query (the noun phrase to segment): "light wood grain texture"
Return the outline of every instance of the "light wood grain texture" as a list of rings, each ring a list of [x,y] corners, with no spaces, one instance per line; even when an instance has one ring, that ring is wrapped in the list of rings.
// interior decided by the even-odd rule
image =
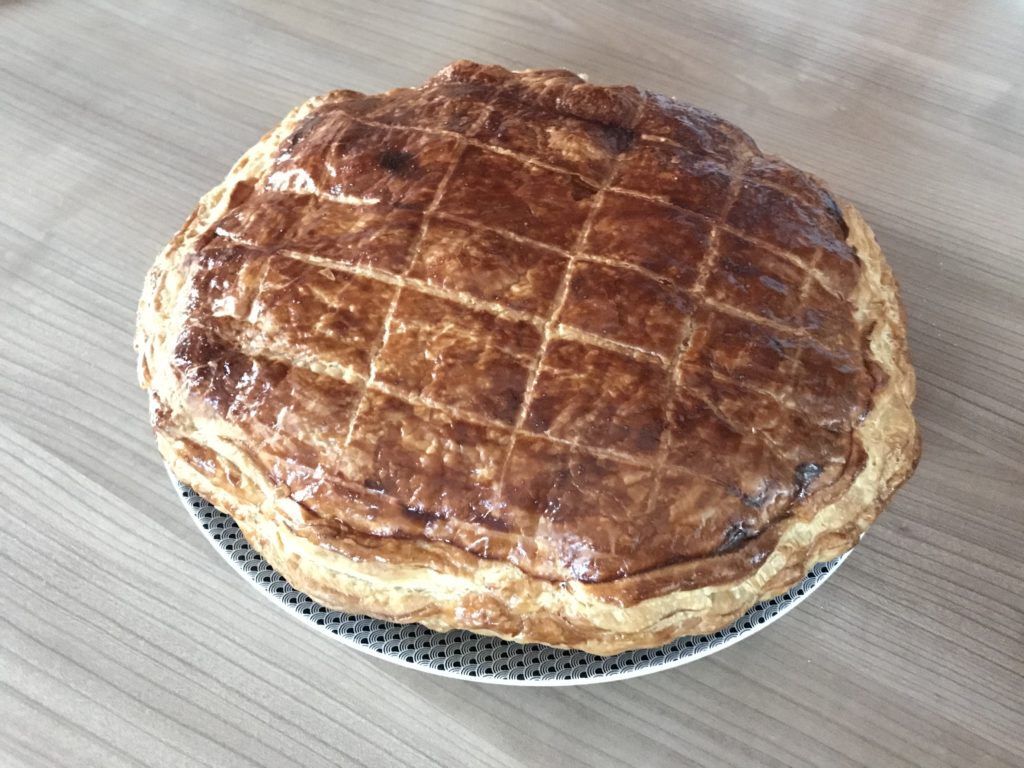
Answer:
[[[316,766],[756,765],[987,766],[1024,764],[1024,8],[1020,2],[900,2],[596,3],[534,2],[318,3],[308,0],[209,3],[0,0],[0,477],[0,765],[10,766],[99,765]],[[824,177],[870,219],[902,285],[920,383],[918,407],[926,447],[919,470],[839,573],[801,607],[762,633],[711,659],[635,681],[575,689],[513,690],[440,679],[365,658],[291,620],[226,567],[196,531],[171,490],[149,433],[144,394],[136,388],[131,336],[144,271],[199,197],[259,135],[310,94],[341,86],[371,91],[418,82],[451,59],[463,56],[515,66],[566,66],[601,82],[633,82],[715,110],[746,128],[763,146]]]

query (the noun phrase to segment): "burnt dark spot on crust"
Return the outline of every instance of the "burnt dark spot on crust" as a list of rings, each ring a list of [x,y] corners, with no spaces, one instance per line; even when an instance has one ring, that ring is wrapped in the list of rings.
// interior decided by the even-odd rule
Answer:
[[[483,526],[491,530],[504,533],[510,530],[509,523],[493,510],[487,507],[476,504],[470,505],[469,519],[473,522]]]
[[[448,515],[445,510],[429,510],[421,505],[407,505],[402,508],[403,513],[407,516],[413,519],[425,522],[431,522],[446,519]]]
[[[844,241],[849,235],[849,228],[839,206],[833,197],[828,192],[823,190],[821,196],[825,209],[836,221],[842,234]]]
[[[747,526],[744,521],[732,523],[726,531],[722,542],[716,550],[716,554],[725,554],[736,550],[741,547],[743,543],[758,535],[758,531]]]
[[[823,470],[821,466],[815,463],[802,463],[795,468],[794,475],[794,483],[796,487],[796,498],[801,499],[806,497],[810,487],[817,478],[822,474]]]
[[[402,511],[407,515],[414,518],[421,519],[429,514],[422,506],[413,506],[405,505]]]
[[[756,495],[747,494],[745,493],[740,496],[741,503],[751,508],[760,510],[764,506],[765,500],[765,495],[763,491]]]
[[[509,424],[513,423],[522,403],[522,393],[521,389],[509,387],[499,392],[496,398],[497,402],[495,410],[495,414],[498,419]]]
[[[583,200],[591,197],[597,193],[598,189],[578,176],[574,175],[571,178],[570,192],[574,200]]]
[[[725,253],[720,259],[719,263],[722,269],[734,275],[760,275],[761,271],[754,263],[740,260]]]
[[[325,119],[322,115],[315,114],[302,121],[302,122],[291,135],[282,142],[279,154],[283,157],[289,155],[296,146],[302,142],[304,138]]]
[[[660,443],[661,435],[665,428],[665,424],[663,420],[659,419],[654,421],[640,424],[634,431],[636,445],[638,450],[645,451],[655,450]]]
[[[526,420],[526,425],[529,430],[539,433],[542,433],[548,430],[553,422],[557,411],[558,403],[556,399],[542,394],[535,397]]]
[[[389,172],[398,175],[407,175],[415,169],[415,157],[409,152],[392,148],[383,151],[378,158],[378,165]]]
[[[608,125],[606,128],[612,149],[616,154],[621,154],[632,148],[637,139],[637,133],[633,130],[622,126]]]
[[[743,505],[756,510],[761,510],[764,506],[766,502],[767,492],[763,487],[758,493],[748,493],[732,483],[725,486],[725,491],[730,495],[738,499]]]

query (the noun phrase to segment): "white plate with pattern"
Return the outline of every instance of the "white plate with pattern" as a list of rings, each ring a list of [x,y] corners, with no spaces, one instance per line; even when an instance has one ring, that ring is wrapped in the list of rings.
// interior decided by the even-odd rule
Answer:
[[[301,621],[355,649],[397,664],[440,675],[487,683],[546,686],[589,684],[643,675],[695,661],[748,637],[792,609],[825,581],[849,554],[815,566],[802,582],[784,594],[758,604],[730,626],[713,634],[683,637],[659,648],[630,651],[611,656],[598,656],[581,651],[558,649],[538,644],[518,644],[465,631],[436,632],[417,624],[401,624],[327,609],[294,588],[248,545],[236,523],[185,485],[174,481],[179,497],[209,541],[234,568],[272,600]]]

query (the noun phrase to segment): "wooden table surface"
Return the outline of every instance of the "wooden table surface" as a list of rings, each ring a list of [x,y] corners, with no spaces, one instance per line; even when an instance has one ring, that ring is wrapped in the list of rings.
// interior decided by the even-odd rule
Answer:
[[[317,3],[312,0],[208,3],[0,0],[0,504],[0,766],[321,766],[753,765],[1024,766],[1024,233],[1024,6],[1019,2],[897,2],[597,3],[533,2]],[[870,219],[902,285],[920,384],[917,407],[926,446],[919,470],[835,577],[799,608],[757,636],[704,661],[633,681],[570,689],[514,689],[437,678],[365,657],[292,621],[228,568],[200,535],[172,492],[148,429],[145,396],[135,385],[132,338],[136,302],[148,264],[199,198],[244,150],[292,106],[314,93],[341,86],[370,91],[414,83],[458,56],[525,66],[565,66],[601,82],[636,83],[718,111],[747,129],[763,146],[824,177]]]

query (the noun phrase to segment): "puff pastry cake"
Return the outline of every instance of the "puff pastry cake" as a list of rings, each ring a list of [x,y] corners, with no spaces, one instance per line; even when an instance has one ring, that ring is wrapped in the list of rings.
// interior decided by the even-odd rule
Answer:
[[[837,201],[817,179],[760,150],[745,133],[711,113],[632,87],[600,87],[560,69],[518,72],[460,60],[418,87],[371,96],[341,89],[306,101],[240,159],[222,183],[205,196],[150,270],[140,305],[136,343],[159,449],[176,476],[237,520],[250,544],[295,586],[328,607],[444,630],[455,628],[607,654],[722,628],[763,599],[789,589],[813,564],[851,549],[914,466],[920,446],[911,408],[915,384],[896,284],[870,230],[854,207]]]

